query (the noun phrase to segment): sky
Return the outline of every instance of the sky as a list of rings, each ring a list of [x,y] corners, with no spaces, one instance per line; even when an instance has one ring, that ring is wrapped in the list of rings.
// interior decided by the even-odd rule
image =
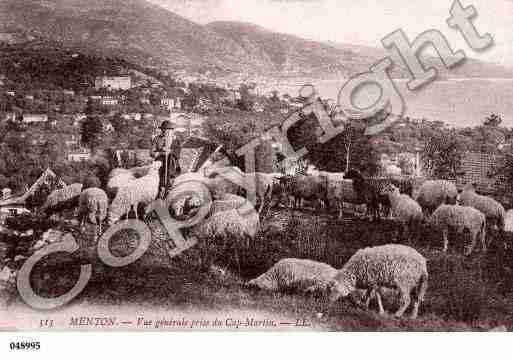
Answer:
[[[460,0],[464,7],[472,5],[476,8],[478,15],[473,21],[480,34],[490,33],[494,39],[494,46],[481,53],[472,51],[458,31],[449,27],[446,23],[453,0],[355,0],[351,1],[341,0],[149,0],[196,22],[203,23],[214,21],[241,21],[253,23],[274,31],[292,34],[312,40],[331,41],[376,47],[382,47],[381,38],[398,29],[402,29],[411,40],[423,31],[435,29],[443,33],[454,50],[464,49],[466,56],[513,67],[513,0]]]

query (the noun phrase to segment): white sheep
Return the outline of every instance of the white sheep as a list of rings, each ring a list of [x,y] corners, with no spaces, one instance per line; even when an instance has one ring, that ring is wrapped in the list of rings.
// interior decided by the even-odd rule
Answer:
[[[270,202],[273,188],[281,175],[276,173],[262,173],[258,172],[250,173],[244,173],[238,167],[231,166],[229,167],[220,167],[213,169],[208,169],[205,173],[209,179],[209,186],[214,197],[220,197],[227,193],[236,194],[243,189],[249,190],[254,189],[255,200],[260,202],[258,213],[260,214],[266,204]]]
[[[328,283],[333,279],[338,270],[327,264],[307,259],[286,258],[280,260],[267,271],[258,277],[245,283],[248,286],[254,286],[264,290],[273,291],[279,291],[296,290],[304,292],[318,292],[325,293]]]
[[[468,233],[471,238],[471,242],[463,254],[469,255],[473,250],[478,239],[482,242],[482,251],[486,253],[486,220],[485,215],[475,208],[467,206],[453,205],[442,205],[436,209],[428,221],[429,225],[438,232],[442,232],[443,244],[443,251],[446,252],[448,245],[448,235],[450,230],[454,230],[459,234],[463,234]]]
[[[132,181],[136,179],[135,175],[128,171],[129,170],[121,169],[119,169],[124,171],[116,171],[115,176],[109,179],[106,186],[106,191],[108,195],[111,199],[115,198],[119,188],[123,187],[127,185]]]
[[[513,209],[509,210],[508,210],[505,216],[505,226],[504,230],[508,232],[513,232]]]
[[[67,209],[75,209],[78,205],[79,197],[83,187],[82,183],[75,183],[64,187],[60,189],[55,190],[49,194],[45,202],[41,208],[41,211],[47,215],[61,211]]]
[[[98,188],[89,188],[80,193],[79,206],[79,218],[81,222],[82,227],[84,226],[86,218],[88,217],[89,221],[99,227],[99,233],[102,234],[102,222],[106,219],[108,210],[108,198],[106,193],[102,189]],[[97,236],[98,232],[95,233]]]
[[[336,274],[329,284],[330,301],[335,301],[341,297],[346,297],[356,289],[374,290],[379,302],[379,287],[386,287],[399,290],[401,297],[401,305],[394,315],[401,317],[410,305],[411,301],[410,294],[415,290],[416,297],[414,301],[411,317],[416,319],[418,311],[427,289],[428,276],[426,259],[412,247],[396,244],[389,244],[381,246],[364,248],[357,251]],[[383,314],[382,307],[380,303],[380,314]]]
[[[147,175],[137,179],[133,179],[124,186],[119,188],[117,193],[109,208],[108,215],[108,221],[110,225],[114,223],[122,216],[126,214],[128,216],[129,212],[133,209],[137,219],[137,210],[139,203],[146,206],[150,204],[157,198],[159,190],[159,169],[162,165],[160,161],[155,161]]]
[[[218,240],[224,241],[225,246],[229,240],[235,240],[244,249],[249,249],[252,241],[255,237],[259,227],[260,221],[258,214],[255,209],[249,201],[241,197],[233,195],[228,195],[223,198],[212,201],[209,213],[198,223],[187,229],[188,235],[196,238],[204,244],[208,246],[211,241]],[[188,199],[185,201],[171,201],[171,208],[170,212],[177,214],[181,214],[192,218],[199,210],[201,203],[191,203],[194,201]],[[235,260],[240,270],[240,259],[238,249],[236,249],[235,256]],[[179,208],[185,204],[188,209]]]
[[[436,208],[442,204],[456,204],[458,192],[456,186],[452,182],[445,180],[428,180],[421,185],[416,200],[425,212],[427,214],[431,214]]]
[[[383,193],[387,195],[390,201],[392,214],[395,220],[401,224],[401,232],[399,236],[400,239],[405,238],[409,240],[411,236],[416,234],[423,220],[423,212],[421,206],[414,200],[406,194],[401,194],[396,186],[389,184],[384,188]]]
[[[469,206],[481,211],[485,215],[488,225],[491,226],[496,225],[499,230],[504,230],[505,226],[505,218],[506,212],[503,206],[497,201],[491,197],[480,195],[476,193],[475,187],[471,182],[464,187],[462,192],[459,196],[459,203],[464,206]]]
[[[149,170],[150,170],[152,165],[150,164],[148,165],[137,167],[133,167],[128,169],[122,168],[116,168],[112,169],[108,175],[108,179],[111,179],[119,175],[130,174],[132,174],[134,177],[139,178],[148,174]]]
[[[109,173],[107,177],[109,180],[120,175],[128,174],[132,174],[131,173],[128,169],[122,168],[113,168]]]

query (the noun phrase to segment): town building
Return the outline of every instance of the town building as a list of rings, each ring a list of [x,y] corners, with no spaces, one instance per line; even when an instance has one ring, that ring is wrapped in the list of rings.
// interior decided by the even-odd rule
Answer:
[[[69,152],[67,157],[68,161],[73,162],[79,162],[89,160],[91,157],[91,153],[88,149],[80,148],[80,149],[73,151]]]
[[[98,76],[95,80],[95,88],[98,90],[102,88],[105,88],[109,90],[129,90],[132,86],[131,76]]]
[[[166,109],[170,111],[177,109],[181,109],[181,99],[177,97],[178,98],[162,98],[161,101],[161,106]]]
[[[106,96],[102,98],[101,103],[102,105],[107,106],[114,106],[118,105],[119,102],[117,98]]]
[[[22,122],[25,123],[43,123],[48,121],[48,115],[44,114],[23,114],[23,117]]]
[[[4,188],[1,190],[2,200],[4,200],[10,198],[12,195],[12,190],[9,188]]]

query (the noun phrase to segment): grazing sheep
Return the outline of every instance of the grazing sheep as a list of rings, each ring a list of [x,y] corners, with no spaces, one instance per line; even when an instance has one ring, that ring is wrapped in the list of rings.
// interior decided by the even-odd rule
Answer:
[[[108,215],[108,222],[110,226],[117,221],[122,216],[126,214],[127,215],[133,207],[137,219],[137,212],[138,204],[148,205],[154,201],[157,198],[159,189],[159,169],[161,166],[161,162],[155,161],[147,175],[137,179],[133,179],[124,186],[119,188],[117,193],[109,208]]]
[[[258,214],[250,202],[241,197],[233,195],[227,195],[226,197],[213,201],[208,215],[201,221],[186,230],[189,235],[198,239],[207,245],[213,241],[220,240],[224,242],[225,247],[229,240],[235,240],[238,247],[249,250],[252,241],[255,237],[260,224],[260,220]],[[184,201],[177,201],[173,202],[169,212],[179,213],[191,218],[198,210],[202,203],[195,202],[192,197]],[[238,249],[235,249],[235,260],[240,270],[240,258]],[[184,205],[184,209],[179,207]]]
[[[483,252],[486,252],[486,220],[485,215],[475,208],[467,206],[453,205],[440,205],[434,212],[429,219],[429,225],[438,232],[442,232],[443,242],[443,251],[446,252],[448,245],[448,233],[452,230],[459,234],[469,233],[472,241],[463,254],[469,255],[473,250],[478,238],[481,242]]]
[[[452,182],[445,180],[429,180],[424,182],[420,188],[416,200],[422,208],[425,213],[429,215],[438,207],[443,204],[456,204],[458,192],[456,186]]]
[[[505,216],[505,225],[504,230],[508,232],[513,232],[513,210],[508,210]]]
[[[390,184],[392,184],[398,188],[400,193],[408,195],[408,196],[413,198],[413,191],[415,180],[415,179],[411,177],[393,176],[388,178],[389,185]]]
[[[111,170],[108,176],[108,180],[115,177],[119,175],[130,174],[132,174],[134,177],[139,178],[148,174],[149,170],[150,170],[152,165],[150,164],[145,166],[135,167],[127,169],[123,168],[115,168]]]
[[[370,213],[372,219],[376,220],[380,220],[380,215],[379,211],[380,207],[380,196],[379,189],[374,185],[364,178],[362,174],[357,170],[353,169],[348,171],[344,177],[344,179],[351,179],[353,182],[353,188],[356,194],[357,200],[357,204],[365,204],[367,207],[367,212]]]
[[[327,196],[329,204],[337,206],[338,214],[338,218],[342,219],[343,215],[343,211],[344,203],[359,204],[358,198],[353,186],[353,181],[347,179],[331,180],[331,178],[328,182],[328,192]]]
[[[209,178],[209,187],[214,198],[221,197],[226,194],[243,194],[245,189],[254,188],[256,200],[260,203],[258,213],[260,214],[264,208],[271,200],[274,187],[281,175],[273,173],[244,173],[238,167],[223,167],[217,168],[213,171],[208,172]]]
[[[40,210],[48,216],[54,213],[59,212],[63,210],[70,209],[74,209],[78,206],[80,194],[82,191],[83,185],[80,183],[75,183],[54,191],[50,193]]]
[[[109,173],[107,178],[110,180],[111,179],[120,175],[131,174],[131,173],[128,169],[122,168],[113,168]]]
[[[271,291],[277,291],[298,290],[304,292],[318,292],[325,293],[329,282],[333,279],[337,272],[335,268],[327,264],[307,259],[286,258],[280,260],[267,271],[258,277],[246,283],[249,286],[255,286],[261,289]]]
[[[129,170],[120,171],[116,171],[116,175],[109,179],[106,188],[106,192],[111,200],[115,197],[119,189],[120,188],[125,186],[133,180],[137,179],[133,174],[129,172],[124,172]]]
[[[395,314],[398,318],[402,316],[411,303],[411,294],[414,290],[416,296],[413,306],[411,317],[416,318],[418,314],[418,310],[427,289],[428,276],[426,259],[413,248],[397,244],[389,244],[384,246],[370,247],[358,250],[338,272],[329,284],[330,300],[334,301],[341,297],[346,297],[356,289],[363,289],[374,290],[379,299],[379,287],[386,287],[399,290],[401,297],[401,305]]]
[[[464,188],[462,192],[459,196],[459,204],[472,207],[480,211],[485,215],[488,225],[492,226],[496,225],[499,230],[503,231],[505,227],[505,217],[506,213],[504,207],[496,200],[490,197],[477,194],[473,183],[468,183]]]
[[[279,179],[280,182],[284,187],[288,195],[293,197],[293,201],[292,208],[300,208],[303,200],[312,200],[327,201],[327,177],[319,176],[308,176],[299,174],[294,176],[284,176]]]
[[[88,217],[89,221],[99,227],[99,231],[95,234],[102,233],[102,222],[106,219],[109,204],[107,195],[102,189],[98,188],[89,188],[80,193],[79,206],[79,218],[81,222],[82,227],[84,226],[86,218]]]
[[[172,186],[174,188],[185,183],[191,182],[192,183],[201,183],[209,189],[211,195],[214,199],[222,197],[227,194],[239,194],[240,191],[243,185],[244,175],[238,168],[234,167],[218,168],[218,172],[207,172],[208,176],[205,175],[204,171],[185,173],[180,175],[174,179]]]
[[[386,176],[401,176],[402,174],[402,169],[399,167],[395,165],[389,164],[391,165],[384,166],[383,171]]]
[[[398,188],[391,184],[383,190],[384,194],[388,196],[391,206],[392,214],[396,221],[400,223],[401,227],[399,238],[401,239],[405,238],[409,241],[411,236],[416,234],[423,220],[423,214],[422,209],[418,203],[407,195],[400,193]]]

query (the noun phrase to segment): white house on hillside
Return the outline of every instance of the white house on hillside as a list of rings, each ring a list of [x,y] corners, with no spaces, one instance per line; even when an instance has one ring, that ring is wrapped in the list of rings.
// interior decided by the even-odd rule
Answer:
[[[23,114],[23,117],[22,122],[25,123],[38,123],[47,122],[48,120],[48,115],[44,114]]]
[[[98,90],[102,88],[106,88],[110,90],[127,90],[132,87],[131,78],[130,76],[98,76],[95,80],[95,88]]]

